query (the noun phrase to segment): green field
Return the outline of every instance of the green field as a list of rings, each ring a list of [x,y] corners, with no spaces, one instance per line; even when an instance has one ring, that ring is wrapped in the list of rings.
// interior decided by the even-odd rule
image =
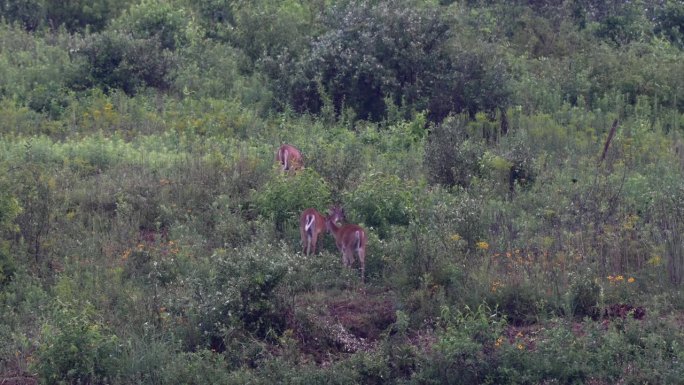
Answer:
[[[84,1],[23,0],[0,2],[0,384],[44,384],[683,384],[684,372],[684,1],[653,1],[345,0],[106,0]],[[347,222],[363,226],[368,238],[364,281],[358,264],[346,269],[332,235],[323,233],[316,255],[304,255],[300,241],[300,213],[310,206],[325,214],[334,204],[344,208]],[[305,168],[283,174],[273,157],[283,142],[300,148]]]

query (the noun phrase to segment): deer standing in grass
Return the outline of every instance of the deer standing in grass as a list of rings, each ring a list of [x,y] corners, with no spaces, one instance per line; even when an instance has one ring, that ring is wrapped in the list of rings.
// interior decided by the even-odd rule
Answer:
[[[365,230],[361,227],[355,224],[346,224],[338,227],[335,222],[335,218],[345,218],[344,210],[338,207],[334,207],[330,209],[330,214],[326,219],[326,226],[328,231],[332,234],[335,239],[337,248],[342,252],[343,262],[344,266],[351,268],[354,261],[354,254],[358,254],[361,270],[361,278],[363,283],[365,279],[365,259],[367,239]]]
[[[287,144],[282,144],[276,153],[276,160],[281,166],[283,171],[287,171],[291,170],[295,171],[301,169],[303,166],[303,162],[301,152],[295,147],[291,145]]]
[[[303,247],[303,253],[306,255],[315,254],[317,245],[318,237],[325,229],[327,225],[325,225],[327,218],[315,209],[313,208],[308,208],[301,213],[300,220],[300,230],[301,240]]]

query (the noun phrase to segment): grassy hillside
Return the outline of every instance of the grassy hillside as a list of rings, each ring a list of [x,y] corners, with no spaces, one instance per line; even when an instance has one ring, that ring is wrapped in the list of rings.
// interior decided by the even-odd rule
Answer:
[[[0,215],[0,382],[59,384],[313,384],[680,384],[684,373],[684,2],[548,1],[291,1],[171,0],[68,2],[26,0],[0,3]],[[324,235],[317,255],[302,255],[298,215],[310,206],[324,213],[335,203],[345,208],[347,222],[363,225],[368,235],[365,284],[357,267],[346,269],[331,235]],[[300,148],[306,168],[295,173],[281,173],[273,158],[281,142]]]

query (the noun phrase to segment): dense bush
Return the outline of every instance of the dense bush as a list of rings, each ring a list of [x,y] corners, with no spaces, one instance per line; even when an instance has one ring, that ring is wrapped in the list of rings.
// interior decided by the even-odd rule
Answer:
[[[86,1],[71,1],[67,3],[50,1],[34,0],[21,0],[19,1],[3,2],[0,6],[1,15],[11,22],[19,22],[28,30],[35,30],[39,28],[53,28],[64,27],[71,32],[83,31],[87,28],[93,31],[98,31],[103,29],[111,18],[115,17],[130,1],[114,1],[108,0]]]
[[[178,47],[184,45],[186,38],[185,34],[186,18],[183,8],[175,8],[173,4],[163,1],[149,0],[151,1],[144,1],[139,4],[131,6],[128,12],[123,14],[112,23],[111,27],[118,30],[130,32],[134,38],[141,39],[155,39],[160,43],[159,48],[173,51]]]
[[[379,174],[365,175],[363,182],[343,200],[348,211],[348,219],[356,223],[361,223],[377,230],[381,237],[387,237],[390,225],[408,225],[413,204],[412,197],[417,189],[408,185],[396,176]]]
[[[129,94],[134,94],[142,87],[154,87],[164,89],[168,87],[170,81],[168,77],[173,67],[174,61],[172,55],[161,47],[161,42],[156,36],[151,38],[137,38],[125,32],[114,30],[108,30],[100,33],[87,36],[76,51],[78,57],[79,68],[74,77],[71,87],[77,89],[89,88],[94,86],[108,89],[121,89]]]
[[[306,1],[165,0],[70,2],[21,0],[0,2],[0,265],[0,383],[218,383],[537,384],[678,383],[682,377],[684,250],[684,110],[680,2],[556,1]],[[347,221],[364,225],[368,235],[365,284],[354,270],[343,267],[331,236],[323,233],[318,255],[305,256],[300,253],[299,216],[309,206],[324,212],[334,203],[346,207]],[[302,150],[305,169],[283,174],[274,163],[273,148],[284,141]]]
[[[304,209],[311,207],[316,208],[320,211],[327,212],[326,208],[331,204],[330,197],[330,190],[326,182],[312,169],[306,168],[293,175],[283,174],[278,174],[265,184],[255,198],[255,202],[259,209],[260,213],[274,222],[276,230],[284,232],[286,223],[293,227],[298,227],[299,216]]]
[[[35,369],[43,382],[51,384],[107,383],[116,377],[119,367],[117,360],[120,346],[118,338],[105,325],[93,319],[92,309],[87,308],[79,312],[77,309],[71,309],[63,305],[63,307],[57,306],[52,320],[55,324],[45,325],[42,335],[45,340],[38,352],[38,360],[35,365]]]
[[[432,127],[428,135],[426,146],[424,163],[426,168],[428,180],[433,183],[437,183],[446,186],[455,186],[468,187],[472,179],[480,173],[479,161],[484,151],[482,141],[477,137],[472,137],[469,133],[467,127],[467,118],[463,116],[458,116],[447,119],[438,125]]]

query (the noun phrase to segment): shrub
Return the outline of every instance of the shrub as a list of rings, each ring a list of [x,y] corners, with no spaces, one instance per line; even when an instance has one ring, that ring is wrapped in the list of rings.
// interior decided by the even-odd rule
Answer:
[[[591,276],[591,270],[583,273],[573,274],[570,278],[570,284],[568,290],[568,297],[570,309],[570,313],[576,317],[580,318],[587,317],[594,317],[598,316],[600,311],[599,306],[601,299],[601,289]]]
[[[325,137],[320,137],[312,140],[311,146],[302,148],[305,153],[305,162],[307,166],[312,168],[318,172],[324,179],[330,183],[333,197],[338,199],[343,191],[356,184],[364,168],[364,158],[363,147],[353,132],[342,129],[330,130],[329,134],[333,138]]]
[[[183,343],[187,348],[202,347],[226,353],[231,364],[237,365],[256,362],[262,353],[262,341],[277,337],[285,328],[285,304],[281,293],[290,273],[296,271],[300,261],[282,245],[272,245],[265,242],[258,242],[249,247],[228,250],[218,249],[210,256],[195,264],[196,268],[184,276],[181,282],[174,282],[171,287],[182,290],[162,300],[177,322],[174,328],[183,338]]]
[[[345,206],[349,212],[349,220],[355,223],[362,223],[377,230],[381,238],[389,237],[389,225],[408,225],[410,216],[413,209],[413,197],[417,189],[395,175],[379,174],[369,174],[364,177],[365,180],[352,191],[345,195]]]
[[[36,29],[45,22],[46,10],[44,1],[40,0],[16,0],[18,1],[4,2],[0,3],[0,14],[9,22],[18,22],[24,29],[31,31]]]
[[[231,380],[232,377],[223,356],[217,352],[206,349],[201,349],[195,352],[179,353],[170,360],[166,362],[161,374],[162,383],[169,384],[176,384],[180,383],[190,385],[225,384],[236,384],[240,382]]]
[[[427,383],[470,384],[485,383],[488,376],[496,369],[498,362],[492,357],[488,357],[485,353],[494,347],[505,326],[505,321],[493,316],[493,311],[482,304],[476,309],[467,308],[463,311],[452,312],[450,308],[444,307],[441,318],[443,325],[439,332],[434,352],[428,353],[414,378],[416,383]]]
[[[340,115],[346,106],[351,108],[360,119],[383,120],[386,114],[385,98],[390,98],[395,103],[408,109],[422,110],[428,105],[423,95],[432,95],[431,85],[443,67],[444,57],[441,50],[449,34],[447,24],[435,7],[410,7],[406,1],[400,5],[390,2],[353,1],[330,8],[325,20],[327,32],[316,39],[309,55],[302,62],[303,69],[292,73],[309,78],[290,82],[301,89],[291,91],[291,95],[310,94],[315,96],[301,97],[293,102],[306,101],[309,105],[294,104],[295,110],[312,110],[317,113],[320,106],[320,91],[312,82],[318,78],[323,86],[322,91],[330,95],[336,112]]]
[[[78,89],[98,86],[107,89],[118,88],[129,94],[134,94],[142,87],[153,87],[163,89],[168,87],[170,81],[169,76],[174,64],[174,60],[171,54],[162,48],[159,40],[155,38],[136,38],[126,33],[115,30],[108,30],[101,33],[87,35],[80,47],[76,52],[79,64],[79,68],[71,83],[71,87]]]
[[[276,230],[280,232],[285,231],[285,223],[298,224],[299,216],[304,209],[312,207],[322,210],[330,204],[330,190],[327,183],[323,180],[317,172],[310,168],[306,168],[293,175],[279,173],[266,183],[256,195],[255,199],[259,212],[266,217],[273,220]]]
[[[253,62],[258,62],[262,58],[276,57],[283,52],[296,55],[305,50],[306,44],[310,35],[317,31],[313,22],[315,7],[305,2],[294,1],[274,2],[267,0],[257,0],[249,3],[242,3],[238,5],[232,5],[228,8],[234,21],[234,28],[230,36],[235,46],[243,50]]]
[[[498,309],[506,318],[509,324],[517,326],[534,324],[538,321],[540,314],[540,307],[542,300],[534,287],[530,285],[521,284],[517,285],[508,285],[498,288],[491,296],[489,300],[493,302],[489,305]]]
[[[171,3],[167,1],[153,0],[144,0],[138,4],[135,4],[125,13],[119,17],[112,23],[112,27],[118,30],[131,32],[134,38],[141,39],[154,39],[159,42],[161,49],[175,50],[178,46],[182,46],[186,40],[184,35],[186,23],[186,18],[184,8],[177,8]]]
[[[105,0],[86,1],[76,0],[65,3],[55,3],[50,1],[36,0],[5,1],[0,6],[0,13],[12,22],[17,21],[28,30],[34,30],[43,27],[50,27],[55,28],[63,26],[71,32],[83,31],[87,26],[90,30],[98,31],[105,27],[110,18],[114,17],[118,10],[125,6],[130,0],[121,1]]]
[[[9,250],[8,243],[4,240],[9,236],[14,235],[18,229],[15,220],[20,214],[22,210],[18,200],[7,192],[7,187],[4,185],[10,181],[0,180],[0,290],[12,279],[17,267],[13,257]]]
[[[479,175],[479,160],[485,152],[482,143],[476,139],[469,137],[467,127],[467,118],[461,115],[444,120],[441,124],[432,127],[427,138],[424,163],[428,179],[431,183],[435,183],[450,187],[455,186],[468,187],[473,177]]]
[[[75,0],[66,3],[46,1],[47,22],[52,26],[58,27],[63,25],[68,30],[72,32],[82,31],[88,28],[93,31],[101,31],[107,24],[111,18],[115,17],[120,10],[125,8],[132,0],[87,0]]]
[[[43,341],[40,345],[34,367],[41,381],[47,384],[80,384],[84,383],[101,384],[109,383],[116,376],[118,368],[119,346],[119,339],[107,326],[96,320],[93,309],[87,306],[81,310],[74,309],[69,305],[64,304],[57,306],[52,315],[51,322],[44,325],[42,332]]]
[[[656,12],[654,33],[665,36],[667,38],[674,44],[681,48],[684,47],[684,4],[676,2],[666,2],[663,6],[658,8]]]

